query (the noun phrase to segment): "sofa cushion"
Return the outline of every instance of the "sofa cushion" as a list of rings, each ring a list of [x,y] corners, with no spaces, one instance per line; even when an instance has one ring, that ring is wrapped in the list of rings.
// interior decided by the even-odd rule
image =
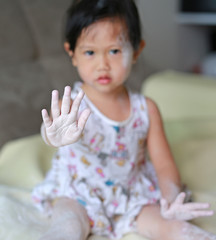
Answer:
[[[215,170],[216,168],[216,138],[214,139],[189,139],[181,143],[172,146],[172,151],[174,155],[177,165],[182,177],[182,181],[191,189],[197,191],[216,192],[216,186],[214,183],[216,180]]]
[[[29,189],[33,188],[36,184],[40,183],[44,178],[46,173],[50,167],[50,162],[55,151],[55,149],[47,146],[41,139],[40,135],[32,135],[34,136],[24,138],[17,140],[12,141],[6,144],[2,149],[0,153],[0,183],[5,185],[10,186]]]
[[[190,189],[197,191],[205,191],[216,192],[216,185],[211,183],[215,181],[216,155],[216,120],[191,120],[189,121],[169,121],[165,123],[165,131],[175,159],[181,174],[183,182],[187,184]]]
[[[21,0],[22,6],[28,19],[31,30],[37,43],[39,56],[47,56],[59,54],[59,53],[64,51],[63,48],[62,34],[63,32],[63,17],[67,8],[71,2],[71,0],[36,0],[38,1],[32,0]]]
[[[42,121],[40,112],[42,108],[46,107],[50,108],[50,95],[52,88],[51,84],[49,81],[49,77],[40,64],[36,62],[30,62],[28,63],[16,64],[16,66],[10,66],[0,69],[0,81],[1,79],[0,98],[1,124],[0,125],[0,146],[4,143],[10,140],[23,136],[31,135],[37,133],[39,133],[41,121]]]
[[[68,86],[73,86],[74,82],[79,81],[80,81],[80,79],[77,73],[77,70],[72,65],[71,59],[64,53],[55,56],[43,58],[40,59],[40,63],[43,67],[49,77],[47,80],[49,82],[53,89],[58,89],[60,93],[61,97],[65,86],[70,85]],[[48,93],[46,88],[46,94],[50,95],[49,91]]]
[[[182,142],[193,139],[195,140],[200,139],[215,139],[216,137],[216,119],[192,119],[186,120],[179,120],[173,121],[175,120],[164,121],[164,129],[165,127],[166,134],[171,145],[178,144],[182,143]]]
[[[21,7],[18,0],[8,0],[6,1],[0,1],[0,7],[1,11],[0,18],[0,30],[1,28],[0,35],[0,63],[1,67],[10,64],[15,64],[21,61],[28,61],[34,58],[36,47],[34,43],[28,23]]]
[[[193,220],[193,224],[194,223],[204,229],[215,234],[216,234],[216,230],[215,226],[216,220],[216,214],[212,215],[214,216],[208,217],[203,217]],[[214,211],[216,210],[216,205],[215,201],[216,197],[216,192],[202,191],[194,191],[193,193],[194,199],[198,199],[201,202],[207,202],[211,204],[211,208],[215,210]]]
[[[200,75],[186,73],[182,73],[174,71],[166,71],[161,73],[155,74],[151,76],[143,83],[142,90],[143,94],[150,97],[155,100],[158,105],[164,120],[171,120],[194,119],[200,119],[205,118],[209,119],[213,118],[216,119],[216,112],[215,108],[216,98],[216,78],[211,78]]]

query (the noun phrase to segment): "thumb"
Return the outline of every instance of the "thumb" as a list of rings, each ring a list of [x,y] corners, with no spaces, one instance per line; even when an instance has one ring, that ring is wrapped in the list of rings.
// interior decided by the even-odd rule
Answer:
[[[160,201],[161,209],[161,213],[164,212],[166,212],[167,211],[169,207],[168,203],[166,199],[162,198]]]

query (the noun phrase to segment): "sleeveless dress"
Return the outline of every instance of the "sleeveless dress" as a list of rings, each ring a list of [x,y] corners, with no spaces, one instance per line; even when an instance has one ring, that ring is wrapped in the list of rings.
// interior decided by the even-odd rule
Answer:
[[[48,204],[53,200],[60,197],[68,197],[76,200],[85,207],[90,220],[91,230],[93,234],[105,236],[112,238],[120,238],[127,233],[136,231],[136,218],[144,205],[155,203],[159,200],[160,196],[156,175],[153,167],[147,157],[146,144],[146,139],[149,127],[149,122],[147,104],[144,96],[140,94],[129,91],[131,110],[130,116],[126,121],[120,122],[113,121],[102,114],[85,95],[82,101],[79,112],[88,107],[92,112],[87,122],[82,135],[79,141],[73,144],[59,148],[52,160],[52,166],[45,179],[42,183],[35,187],[32,194],[34,200],[39,209],[46,211]],[[72,98],[74,98],[81,88],[82,83],[77,81],[72,92]]]

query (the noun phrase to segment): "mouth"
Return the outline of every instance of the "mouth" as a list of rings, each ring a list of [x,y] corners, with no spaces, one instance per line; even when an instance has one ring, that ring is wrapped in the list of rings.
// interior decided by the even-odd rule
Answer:
[[[102,76],[98,78],[97,81],[101,84],[106,85],[104,84],[109,84],[111,82],[111,78],[107,76]]]

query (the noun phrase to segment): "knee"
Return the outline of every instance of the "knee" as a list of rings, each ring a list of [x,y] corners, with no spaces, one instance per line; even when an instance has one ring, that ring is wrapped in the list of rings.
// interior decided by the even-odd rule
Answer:
[[[84,207],[80,205],[77,201],[69,198],[61,198],[57,200],[54,207],[54,213],[63,212],[73,212],[77,217],[87,221],[88,220],[88,216],[86,211]]]
[[[64,222],[64,227],[66,231],[64,231],[68,233],[68,236],[73,236],[73,240],[86,240],[88,236],[90,231],[88,223],[84,223],[84,222],[77,218],[71,217],[73,218],[70,218],[65,221]]]
[[[60,219],[64,218],[64,222],[67,223],[65,226],[67,229],[71,229],[71,226],[73,226],[73,229],[76,229],[78,239],[87,239],[85,238],[89,235],[90,229],[90,224],[88,216],[86,211],[84,207],[82,206],[76,201],[72,199],[66,198],[61,198],[56,201],[54,208],[52,219]]]

